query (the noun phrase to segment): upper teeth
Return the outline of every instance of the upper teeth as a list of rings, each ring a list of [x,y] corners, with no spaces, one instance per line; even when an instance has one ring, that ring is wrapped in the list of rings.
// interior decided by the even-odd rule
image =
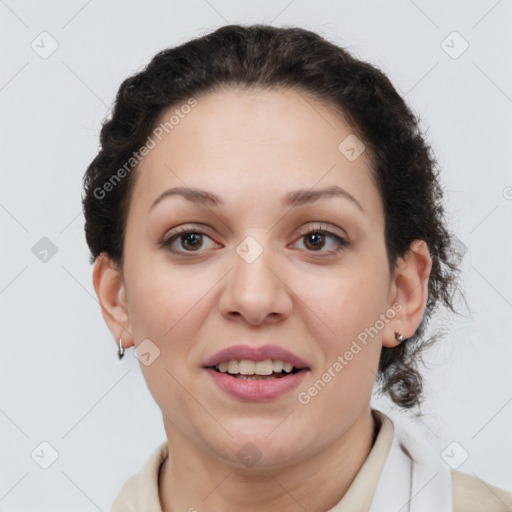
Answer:
[[[276,360],[268,359],[260,361],[245,360],[245,359],[240,360],[232,359],[234,360],[225,361],[218,364],[218,368],[220,372],[227,372],[231,374],[254,375],[252,374],[261,375],[270,375],[274,372],[280,372],[283,370],[288,373],[292,372],[293,367],[292,363],[281,361],[283,360]]]

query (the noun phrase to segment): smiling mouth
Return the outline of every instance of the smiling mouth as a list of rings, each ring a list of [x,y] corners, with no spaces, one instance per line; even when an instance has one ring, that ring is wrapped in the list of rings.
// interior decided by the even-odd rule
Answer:
[[[250,375],[238,374],[231,374],[228,372],[224,372],[229,376],[237,379],[246,380],[269,380],[281,378],[297,373],[301,371],[305,371],[305,369],[300,370],[295,368],[290,372],[285,372],[284,370],[281,372],[274,372],[269,375],[260,375],[254,374]],[[207,367],[214,370],[218,373],[224,373],[219,371],[217,367]]]
[[[266,369],[257,371],[253,367],[250,362],[241,361],[242,364],[228,365],[225,363],[221,363],[214,366],[204,367],[219,373],[224,373],[228,376],[236,379],[252,381],[253,380],[267,380],[280,379],[299,372],[307,370],[307,368],[301,368],[293,367],[288,363],[284,368],[282,364],[277,367],[278,371],[274,371],[272,364],[268,364]],[[282,369],[278,370],[280,366]]]

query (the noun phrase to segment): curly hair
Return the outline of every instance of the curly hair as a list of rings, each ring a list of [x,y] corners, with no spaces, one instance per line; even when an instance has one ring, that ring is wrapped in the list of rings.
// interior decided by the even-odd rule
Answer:
[[[419,119],[406,104],[383,72],[366,62],[357,59],[345,50],[311,31],[296,27],[277,27],[258,24],[249,26],[228,25],[178,46],[158,52],[143,70],[124,80],[117,93],[111,117],[103,123],[100,136],[101,148],[85,172],[83,203],[86,239],[91,253],[91,263],[103,252],[122,268],[125,226],[137,165],[136,152],[144,143],[164,112],[194,97],[234,86],[271,88],[276,87],[291,88],[306,93],[332,107],[347,121],[352,130],[365,144],[373,178],[384,206],[386,251],[390,270],[394,270],[398,258],[405,255],[414,240],[425,240],[433,263],[428,284],[428,297],[423,320],[413,336],[395,348],[382,347],[376,382],[396,405],[409,409],[420,405],[423,395],[423,383],[418,367],[422,352],[439,338],[439,334],[426,336],[425,327],[440,304],[454,312],[454,292],[457,287],[461,256],[460,243],[447,229],[437,162],[419,127]],[[133,170],[126,168],[126,162],[132,162]]]

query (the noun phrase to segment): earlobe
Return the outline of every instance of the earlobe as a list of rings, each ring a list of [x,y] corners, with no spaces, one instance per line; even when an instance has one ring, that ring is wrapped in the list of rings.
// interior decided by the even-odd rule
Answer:
[[[117,344],[122,336],[122,342],[124,349],[133,345],[133,340],[127,307],[126,294],[121,271],[115,263],[106,254],[102,253],[97,258],[94,264],[93,273],[93,285],[100,304],[103,317]]]
[[[389,348],[397,347],[401,342],[397,333],[401,334],[404,340],[411,338],[422,321],[428,298],[428,286],[432,263],[431,257],[426,242],[422,240],[414,240],[404,257],[399,259],[395,276],[391,286],[391,304],[399,303],[401,307],[393,321],[389,323],[383,335],[382,345]]]

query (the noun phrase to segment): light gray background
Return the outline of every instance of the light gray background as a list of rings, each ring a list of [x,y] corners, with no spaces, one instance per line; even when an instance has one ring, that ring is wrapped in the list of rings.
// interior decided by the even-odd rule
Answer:
[[[99,129],[121,81],[146,63],[158,51],[228,23],[264,22],[279,25],[295,24],[315,30],[383,69],[420,117],[441,163],[449,218],[468,251],[463,264],[466,294],[474,316],[443,318],[449,334],[428,359],[431,368],[425,372],[428,393],[422,420],[414,424],[442,454],[447,446],[450,460],[462,459],[465,450],[470,456],[458,469],[512,491],[512,423],[511,328],[512,286],[511,263],[512,175],[510,162],[512,98],[511,47],[512,1],[343,1],[267,0],[241,3],[230,0],[193,0],[186,2],[100,0],[49,2],[0,0],[1,66],[0,74],[1,150],[0,222],[2,231],[0,291],[1,324],[0,387],[0,511],[106,511],[124,481],[137,470],[165,436],[160,411],[148,392],[132,348],[121,362],[117,360],[115,343],[103,322],[92,285],[80,203],[82,175],[97,151]],[[42,237],[50,238],[58,252],[43,263],[31,251]],[[395,418],[412,421],[377,397],[374,404]],[[31,47],[47,52],[52,41],[42,31],[46,31],[59,43],[56,51],[45,60]],[[50,462],[51,450],[40,443],[46,440],[59,454],[48,470],[36,463]],[[467,50],[455,59],[464,44],[455,31],[470,44]]]

